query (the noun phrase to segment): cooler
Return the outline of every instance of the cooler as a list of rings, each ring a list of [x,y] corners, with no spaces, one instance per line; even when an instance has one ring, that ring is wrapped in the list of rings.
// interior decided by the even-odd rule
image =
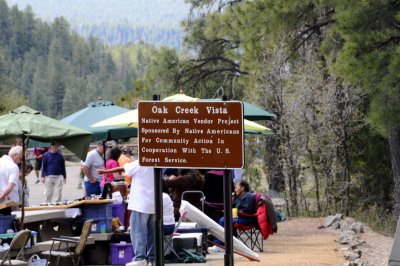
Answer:
[[[124,265],[129,262],[131,262],[134,255],[133,252],[132,244],[130,243],[110,243],[110,260],[112,265]]]

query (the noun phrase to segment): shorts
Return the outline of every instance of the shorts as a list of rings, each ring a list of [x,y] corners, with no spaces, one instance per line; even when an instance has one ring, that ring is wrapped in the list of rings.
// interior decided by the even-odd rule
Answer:
[[[37,159],[36,158],[35,163],[34,169],[37,170],[41,170],[42,163],[42,159]]]

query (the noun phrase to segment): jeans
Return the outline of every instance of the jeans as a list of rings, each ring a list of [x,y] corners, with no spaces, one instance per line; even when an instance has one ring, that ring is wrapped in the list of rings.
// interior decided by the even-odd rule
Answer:
[[[86,197],[90,197],[92,194],[99,195],[101,194],[100,186],[100,182],[96,181],[95,183],[90,183],[89,181],[85,181],[84,184],[86,193]]]
[[[149,262],[153,262],[155,257],[154,231],[155,219],[155,214],[148,214],[135,211],[132,210],[131,214],[130,223],[130,235],[135,256],[134,255],[133,261],[138,261],[146,259]]]
[[[164,235],[171,235],[173,232],[175,228],[175,224],[171,224],[167,225],[164,224],[163,227],[163,231]]]

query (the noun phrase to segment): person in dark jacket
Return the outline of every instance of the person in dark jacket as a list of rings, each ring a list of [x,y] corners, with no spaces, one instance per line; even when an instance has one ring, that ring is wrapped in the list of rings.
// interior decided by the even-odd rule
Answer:
[[[41,180],[45,185],[46,203],[56,202],[60,202],[62,199],[62,188],[66,181],[66,173],[65,162],[64,158],[58,150],[57,144],[52,143],[49,151],[44,154],[43,158],[41,176]]]
[[[235,191],[233,195],[233,208],[237,208],[239,214],[241,213],[254,214],[256,210],[255,205],[255,199],[254,195],[250,190],[249,183],[245,180],[241,180],[235,184]],[[233,222],[246,225],[253,225],[256,221],[254,217],[236,217],[238,218],[233,218]],[[224,224],[223,217],[222,218],[222,224],[220,219],[220,224],[222,225]]]
[[[235,191],[233,195],[233,208],[237,208],[239,216],[232,218],[233,224],[254,225],[257,221],[255,217],[246,217],[240,216],[240,213],[255,214],[256,208],[255,203],[255,199],[254,194],[250,191],[250,187],[247,181],[242,179],[235,184]],[[209,247],[209,252],[224,252],[224,249],[220,248],[216,245],[210,248]],[[220,217],[219,223],[223,228],[225,223],[224,221],[224,217]],[[221,244],[223,243],[221,241],[215,240],[216,243]],[[236,230],[232,233],[237,236]]]

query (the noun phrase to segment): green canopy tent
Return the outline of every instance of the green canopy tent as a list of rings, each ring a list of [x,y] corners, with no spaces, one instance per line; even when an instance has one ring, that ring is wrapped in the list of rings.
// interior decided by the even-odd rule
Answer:
[[[60,120],[63,122],[83,129],[89,131],[93,133],[91,140],[92,142],[99,141],[104,141],[121,139],[125,139],[137,136],[137,129],[132,127],[116,126],[92,127],[92,125],[98,122],[131,110],[117,106],[111,101],[101,101],[93,102],[89,103],[87,107],[68,116]]]
[[[276,117],[274,114],[259,107],[253,104],[247,102],[243,102],[243,110],[244,114],[243,117],[248,120],[252,121],[271,120],[275,119]],[[221,101],[221,99],[200,99],[200,101]]]
[[[247,102],[243,102],[244,119],[251,120],[249,121],[271,120],[275,119],[276,117],[274,114],[259,107],[253,104]],[[182,91],[180,93],[164,98],[163,101],[182,101],[186,102],[201,101],[222,101],[222,99],[220,98],[204,99],[195,98],[190,96],[185,95]]]
[[[22,106],[0,117],[0,140],[5,140],[19,137],[23,139],[23,150],[22,171],[23,175],[22,182],[22,204],[21,223],[23,227],[24,215],[24,202],[25,174],[25,151],[30,141],[47,142],[54,142],[64,146],[83,160],[85,159],[89,146],[92,133],[43,115],[41,112],[32,109],[26,106]]]
[[[276,117],[274,114],[261,108],[257,106],[247,102],[243,102],[244,108],[244,118],[249,120],[251,121],[270,120],[275,119]]]

